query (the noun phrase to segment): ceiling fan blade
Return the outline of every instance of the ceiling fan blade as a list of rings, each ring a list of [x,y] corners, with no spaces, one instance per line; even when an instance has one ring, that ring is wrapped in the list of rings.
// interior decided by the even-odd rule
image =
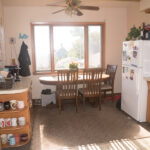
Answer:
[[[54,12],[51,13],[54,14],[64,11],[66,9],[62,9]]]
[[[54,7],[52,6],[57,7],[66,7],[65,5],[61,5],[49,4],[45,5],[47,6],[51,6]]]
[[[77,13],[77,16],[82,16],[84,14],[78,9],[76,9]]]
[[[99,11],[99,7],[95,6],[79,6],[80,9],[93,10],[97,11],[98,9]]]

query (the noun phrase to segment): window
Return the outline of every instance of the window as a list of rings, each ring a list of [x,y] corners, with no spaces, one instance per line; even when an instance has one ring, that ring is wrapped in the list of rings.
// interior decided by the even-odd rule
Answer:
[[[36,67],[36,71],[51,70],[50,55],[50,43],[49,41],[50,37],[49,26],[34,26],[34,35],[35,51],[35,55]]]
[[[88,42],[89,40],[88,45],[88,64],[89,68],[100,67],[101,67],[101,47],[102,49],[101,44],[102,46],[101,40],[102,42],[101,37],[101,26],[88,26]]]
[[[66,69],[68,68],[68,64],[72,62],[77,62],[79,67],[80,68],[84,68],[84,27],[70,27],[72,26],[66,27],[55,27],[54,25],[53,29],[54,41],[54,50],[55,70]]]
[[[104,48],[103,50],[104,41],[103,37],[104,33],[104,24],[102,23],[89,23],[91,24],[85,23],[65,23],[63,24],[32,24],[34,51],[33,55],[34,61],[34,63],[33,68],[34,72],[51,72],[53,73],[58,70],[63,69],[68,69],[70,62],[74,62],[78,63],[79,69],[88,68],[93,68],[100,67],[104,66],[103,61],[104,63]]]

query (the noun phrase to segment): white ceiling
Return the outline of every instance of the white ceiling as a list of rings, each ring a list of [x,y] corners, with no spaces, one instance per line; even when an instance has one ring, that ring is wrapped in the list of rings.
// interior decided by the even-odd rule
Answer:
[[[45,6],[47,4],[53,4],[58,2],[63,3],[62,1],[64,0],[2,0],[4,6]],[[82,0],[82,3],[87,4],[85,5],[92,4],[99,2],[104,3],[104,2],[109,3],[113,1],[114,3],[115,1],[124,3],[129,2],[138,2],[141,0]]]

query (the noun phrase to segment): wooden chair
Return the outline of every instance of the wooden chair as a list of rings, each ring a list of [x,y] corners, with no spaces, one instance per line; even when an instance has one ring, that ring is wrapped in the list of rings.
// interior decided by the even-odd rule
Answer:
[[[109,92],[111,92],[112,102],[114,99],[114,83],[116,71],[117,69],[117,65],[107,65],[106,74],[110,74],[108,75],[110,76],[108,80],[104,82],[104,85],[102,85],[101,91],[104,92],[104,99],[106,97],[106,93]]]
[[[100,69],[87,69],[83,70],[83,88],[80,88],[78,91],[79,96],[81,96],[83,100],[83,105],[85,110],[85,99],[88,98],[98,98],[99,108],[100,111],[101,109],[101,89],[102,73],[102,69],[98,68]]]
[[[76,113],[78,110],[78,98],[77,94],[78,90],[77,82],[78,78],[78,71],[77,69],[75,70],[63,70],[57,71],[58,79],[58,83],[56,87],[56,97],[57,103],[59,107],[59,112],[61,112],[62,108],[62,100],[67,99],[75,99],[76,105]]]

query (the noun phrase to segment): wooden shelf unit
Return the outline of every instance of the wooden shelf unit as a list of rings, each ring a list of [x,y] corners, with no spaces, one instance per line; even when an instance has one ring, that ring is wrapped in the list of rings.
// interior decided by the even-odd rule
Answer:
[[[18,119],[20,117],[25,117],[26,119],[26,124],[23,126],[19,126],[19,125],[15,127],[8,127],[0,128],[0,135],[3,134],[17,134],[21,135],[22,134],[26,134],[24,133],[28,134],[28,141],[24,142],[17,143],[17,144],[13,146],[9,145],[9,143],[8,143],[4,145],[2,143],[2,148],[5,147],[5,148],[10,147],[16,147],[21,146],[26,144],[30,141],[31,137],[31,129],[30,116],[29,99],[29,90],[27,90],[25,91],[20,93],[10,94],[0,94],[0,102],[4,102],[12,100],[20,100],[24,101],[25,106],[24,109],[9,110],[5,110],[1,112],[0,113],[0,118],[16,118]]]
[[[3,114],[11,114],[12,112],[15,113],[20,113],[21,111],[25,111],[29,108],[26,106],[22,109],[18,109],[14,110],[10,109],[11,110],[5,110],[1,112],[0,111],[0,115]]]
[[[8,143],[1,146],[4,148],[13,147],[17,147],[22,146],[28,143],[30,140],[29,140],[25,142],[20,142],[13,146],[9,145]]]

